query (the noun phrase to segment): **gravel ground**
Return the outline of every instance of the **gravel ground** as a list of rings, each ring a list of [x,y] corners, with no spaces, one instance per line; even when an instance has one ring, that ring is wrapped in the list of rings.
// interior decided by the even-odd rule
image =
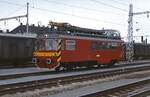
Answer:
[[[74,83],[67,85],[63,86],[61,85],[58,87],[54,87],[50,88],[40,89],[40,90],[38,89],[34,91],[30,91],[22,93],[18,93],[11,95],[5,95],[1,97],[76,97],[80,96],[84,94],[91,93],[104,90],[110,88],[125,84],[126,83],[134,82],[135,81],[145,78],[150,78],[150,70],[147,71],[137,72],[135,73],[120,75],[107,78],[103,79],[94,80],[83,82]]]

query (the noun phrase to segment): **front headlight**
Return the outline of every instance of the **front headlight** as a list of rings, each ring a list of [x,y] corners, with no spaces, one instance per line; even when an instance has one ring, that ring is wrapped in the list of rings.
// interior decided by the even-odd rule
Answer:
[[[47,64],[51,64],[51,59],[47,59],[46,62]]]
[[[32,63],[35,63],[33,64],[37,63],[37,59],[36,58],[32,58]]]

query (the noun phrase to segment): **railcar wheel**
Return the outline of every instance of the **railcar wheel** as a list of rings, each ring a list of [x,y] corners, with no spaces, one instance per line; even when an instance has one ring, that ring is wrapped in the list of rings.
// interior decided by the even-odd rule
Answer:
[[[114,67],[116,62],[117,61],[112,61],[106,66],[110,67]]]
[[[70,71],[74,69],[72,68],[74,67],[70,66],[65,68],[67,69],[65,70]]]
[[[102,68],[102,64],[97,64],[97,68]]]
[[[94,66],[90,64],[85,67],[89,69],[90,69],[94,67]]]
[[[61,71],[60,66],[59,66],[55,68],[56,71],[60,71],[60,69]]]

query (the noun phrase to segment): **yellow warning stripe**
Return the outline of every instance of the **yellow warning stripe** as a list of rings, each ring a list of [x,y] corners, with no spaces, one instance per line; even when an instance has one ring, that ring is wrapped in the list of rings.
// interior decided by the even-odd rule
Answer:
[[[57,47],[58,51],[61,51],[61,45],[60,45],[58,46]]]
[[[57,54],[59,57],[61,55],[61,51],[60,50]]]
[[[62,43],[61,39],[59,39],[57,45],[57,55],[58,55],[57,59],[57,63],[60,64],[61,60],[61,41]]]
[[[34,52],[33,55],[35,57],[59,57],[57,56],[61,55],[56,52]]]
[[[59,62],[60,64],[61,58],[60,56],[57,60],[58,64]]]

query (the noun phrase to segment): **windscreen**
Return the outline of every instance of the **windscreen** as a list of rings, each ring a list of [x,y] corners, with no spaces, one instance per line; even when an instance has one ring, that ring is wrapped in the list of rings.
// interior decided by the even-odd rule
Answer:
[[[36,49],[39,50],[57,50],[57,39],[52,39],[46,38],[44,39],[39,39],[37,40],[37,44]]]

